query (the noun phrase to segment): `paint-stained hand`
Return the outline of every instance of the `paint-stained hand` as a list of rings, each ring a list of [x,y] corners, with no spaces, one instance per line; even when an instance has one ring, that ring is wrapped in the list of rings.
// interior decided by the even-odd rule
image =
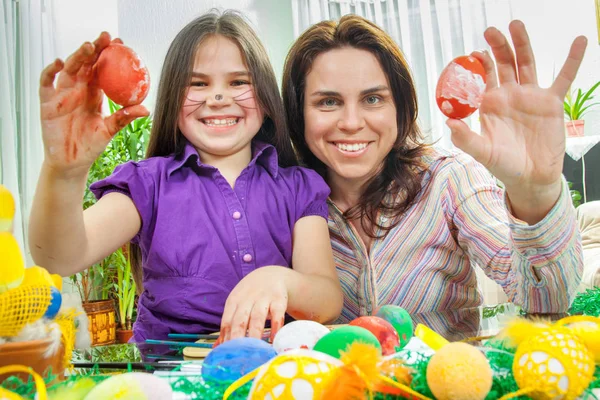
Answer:
[[[239,282],[230,294],[226,302],[221,324],[219,342],[245,336],[261,338],[264,330],[266,320],[271,320],[271,341],[283,325],[288,303],[288,293],[283,272],[284,267],[274,266],[267,266],[256,269]]]
[[[88,169],[118,131],[135,119],[149,114],[148,110],[140,105],[124,108],[107,117],[103,117],[101,111],[103,92],[98,88],[94,72],[94,65],[99,55],[111,42],[111,36],[104,31],[93,43],[86,42],[63,62],[58,59],[43,70],[41,74],[39,94],[40,98],[42,131],[45,150],[45,163],[56,170],[65,172],[78,169]],[[120,42],[119,38],[114,41]]]

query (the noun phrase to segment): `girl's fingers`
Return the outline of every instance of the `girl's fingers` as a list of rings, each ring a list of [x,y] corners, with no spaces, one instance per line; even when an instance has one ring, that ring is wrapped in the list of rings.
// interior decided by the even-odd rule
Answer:
[[[237,338],[245,336],[248,328],[249,319],[255,304],[243,303],[245,304],[238,304],[235,312],[231,322],[231,327],[230,334],[224,339],[228,340]]]
[[[284,299],[273,301],[270,306],[271,326],[271,340],[274,340],[274,338],[283,325],[284,324],[285,314],[287,310],[287,299]]]
[[[64,72],[73,80],[85,62],[89,62],[89,61],[95,53],[94,52],[94,45],[89,42],[84,42],[77,51],[67,58],[65,62],[64,68]]]
[[[248,336],[251,337],[260,339],[262,336],[269,311],[269,303],[264,301],[259,302],[255,303],[250,316],[248,327]]]
[[[45,67],[41,74],[40,79],[40,86],[39,93],[40,99],[42,103],[49,101],[53,96],[55,92],[54,83],[55,78],[58,73],[63,69],[64,65],[61,59],[56,59],[54,62]]]
[[[141,105],[132,106],[120,109],[110,116],[105,119],[105,123],[108,131],[111,137],[117,133],[123,128],[135,119],[149,115],[149,111],[145,107]]]

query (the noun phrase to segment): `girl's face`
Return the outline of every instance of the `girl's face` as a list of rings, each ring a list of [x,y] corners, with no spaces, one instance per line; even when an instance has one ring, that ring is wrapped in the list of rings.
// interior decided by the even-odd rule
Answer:
[[[379,171],[383,161],[394,145],[398,134],[396,111],[392,94],[387,78],[376,57],[370,52],[350,47],[345,47],[328,51],[317,56],[306,78],[304,98],[305,139],[311,152],[328,167],[328,182],[334,185],[339,182],[362,184]]]
[[[251,139],[258,133],[263,121],[263,115],[256,100],[250,74],[237,44],[226,37],[215,35],[204,40],[196,52],[191,81],[187,91],[184,103],[178,118],[178,126],[182,133],[198,151],[202,161],[208,163],[214,160],[237,155],[251,155]]]

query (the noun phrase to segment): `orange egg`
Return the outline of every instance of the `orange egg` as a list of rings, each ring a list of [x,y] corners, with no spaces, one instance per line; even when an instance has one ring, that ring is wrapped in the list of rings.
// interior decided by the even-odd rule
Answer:
[[[121,44],[113,43],[103,50],[100,55],[96,64],[96,74],[99,86],[109,98],[118,104],[125,107],[140,104],[148,94],[150,83],[149,71],[135,52],[130,48]]]
[[[436,101],[443,114],[450,118],[459,119],[466,118],[479,108],[485,88],[485,71],[483,66],[479,60],[471,56],[460,56],[451,61],[443,70],[438,81],[436,89]]]

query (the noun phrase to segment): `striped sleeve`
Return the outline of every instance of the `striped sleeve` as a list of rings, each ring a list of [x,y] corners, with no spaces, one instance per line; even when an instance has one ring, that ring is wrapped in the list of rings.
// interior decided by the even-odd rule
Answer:
[[[545,313],[566,311],[573,299],[581,278],[583,263],[580,238],[578,233],[575,212],[571,203],[567,185],[563,177],[563,190],[557,203],[544,219],[535,225],[530,226],[511,215],[503,190],[499,188],[490,173],[480,164],[466,154],[455,157],[447,180],[451,217],[459,245],[465,251],[471,262],[482,268],[489,277],[501,285],[510,300],[528,312]]]

